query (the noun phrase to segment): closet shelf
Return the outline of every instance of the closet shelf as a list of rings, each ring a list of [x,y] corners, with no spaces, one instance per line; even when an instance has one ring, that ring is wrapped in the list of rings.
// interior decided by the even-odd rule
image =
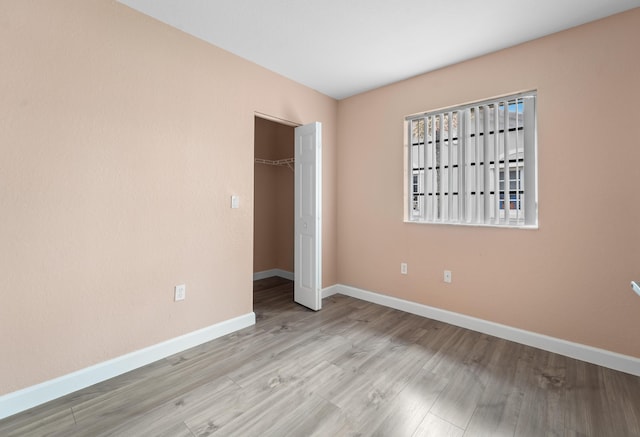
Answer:
[[[270,160],[258,158],[255,158],[255,163],[277,166],[286,166],[293,171],[294,169],[293,165],[295,162],[295,158],[288,158],[276,160]]]

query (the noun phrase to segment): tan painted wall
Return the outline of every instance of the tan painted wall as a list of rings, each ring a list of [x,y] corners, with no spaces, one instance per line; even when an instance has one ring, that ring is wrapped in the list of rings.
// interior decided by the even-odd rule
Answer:
[[[335,284],[336,101],[144,16],[112,0],[65,0],[53,2],[25,0],[0,2],[0,288],[3,297],[0,306],[0,395],[53,378],[252,311],[254,110],[302,123],[321,120],[324,128],[324,265],[323,286]],[[182,303],[173,303],[173,286],[186,282],[188,298]],[[230,209],[230,195],[240,195],[241,209]]]
[[[631,292],[628,281],[640,278],[640,197],[639,193],[640,133],[640,99],[638,42],[640,38],[640,8],[629,12],[363,94],[339,102],[338,163],[338,282],[519,328],[625,354],[640,358],[640,298]],[[403,117],[408,114],[530,89],[538,89],[539,209],[540,229],[532,231],[403,223]],[[443,284],[443,269],[453,270],[453,284]],[[399,263],[408,262],[408,276],[400,275]]]
[[[280,269],[293,273],[294,267],[293,253],[294,249],[294,173],[288,166],[274,166],[255,163],[254,198],[254,273],[272,269]],[[279,160],[293,157],[294,151],[294,128],[261,118],[256,118],[255,129],[255,157],[271,160]]]

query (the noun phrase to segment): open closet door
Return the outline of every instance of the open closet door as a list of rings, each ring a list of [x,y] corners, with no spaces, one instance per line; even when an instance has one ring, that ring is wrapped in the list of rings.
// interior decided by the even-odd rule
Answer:
[[[294,301],[316,311],[321,309],[321,264],[322,256],[321,243],[322,239],[321,230],[321,205],[322,201],[321,192],[322,181],[321,160],[321,123],[317,122],[295,128],[295,221],[294,278]]]

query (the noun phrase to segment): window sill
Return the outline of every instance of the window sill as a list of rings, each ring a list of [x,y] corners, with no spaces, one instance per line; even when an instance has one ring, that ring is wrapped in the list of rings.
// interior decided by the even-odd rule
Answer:
[[[531,225],[515,225],[493,224],[465,223],[449,223],[437,222],[417,221],[404,219],[403,222],[408,224],[427,225],[445,226],[464,227],[469,227],[492,228],[503,229],[526,230],[535,230],[539,229],[539,224]]]

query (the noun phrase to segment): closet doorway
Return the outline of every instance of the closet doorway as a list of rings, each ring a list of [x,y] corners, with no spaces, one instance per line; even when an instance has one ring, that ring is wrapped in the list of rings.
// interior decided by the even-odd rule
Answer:
[[[294,211],[295,167],[294,162],[295,124],[280,122],[255,115],[254,122],[254,236],[253,264],[254,280],[262,279],[274,276],[278,276],[294,281]]]

